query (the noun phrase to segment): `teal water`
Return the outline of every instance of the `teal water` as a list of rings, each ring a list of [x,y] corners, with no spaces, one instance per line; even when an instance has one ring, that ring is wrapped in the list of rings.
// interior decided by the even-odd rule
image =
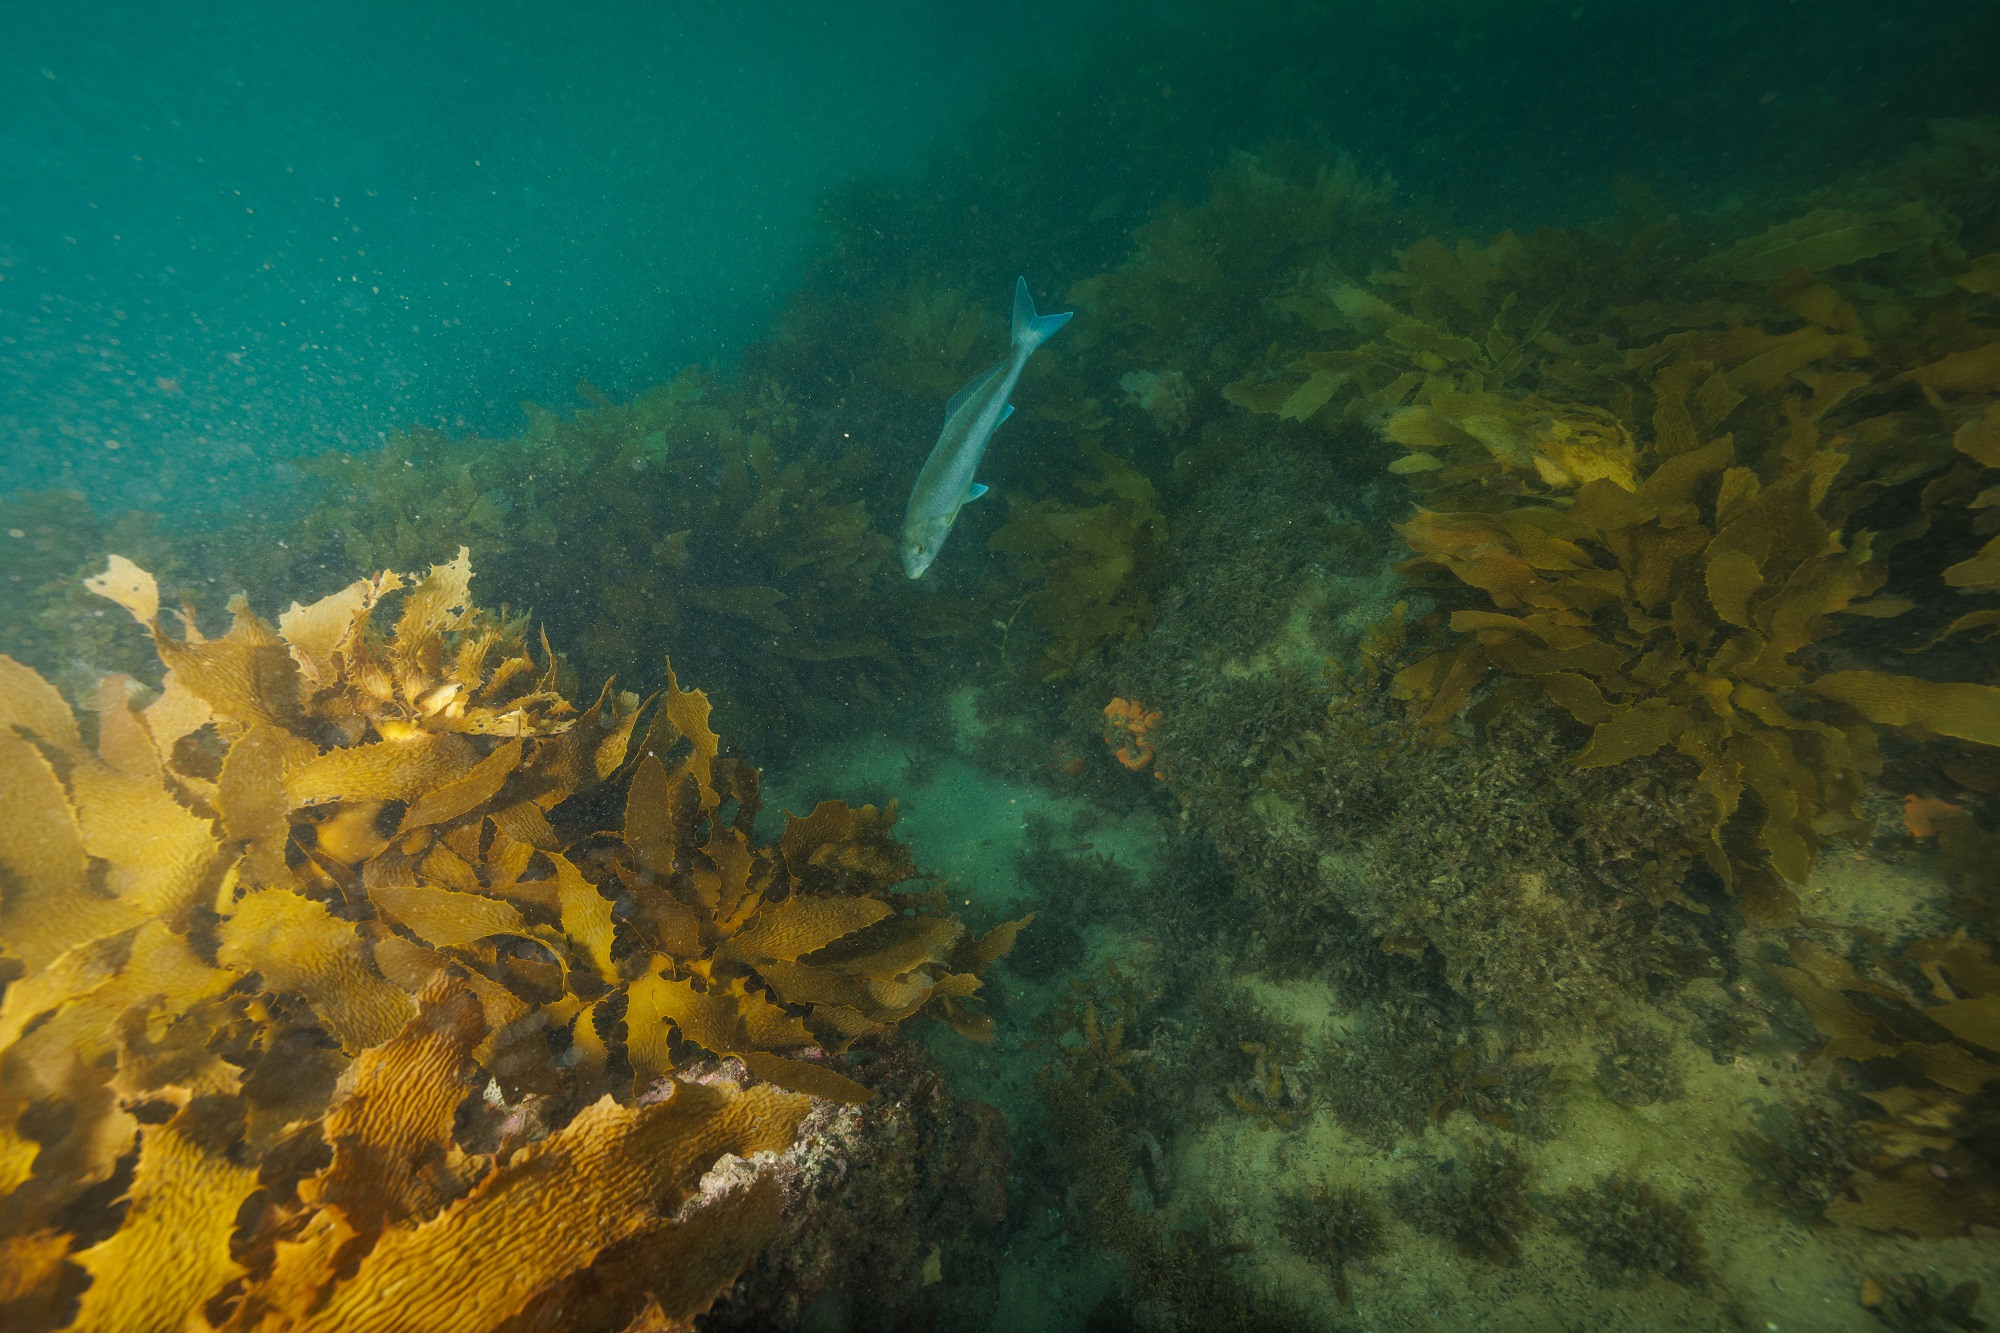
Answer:
[[[2000,1313],[2000,881],[2000,571],[2000,10],[1982,0],[1548,3],[717,4],[265,9],[223,0],[171,10],[106,3],[7,14],[0,96],[0,795],[0,1328],[1977,1329]],[[935,565],[904,576],[902,510],[955,394],[1004,354],[1017,276],[1042,312],[1077,312],[1033,356]],[[696,1149],[650,1107],[779,1091]],[[657,1127],[589,1156],[599,1115]],[[713,704],[714,769],[683,689]]]

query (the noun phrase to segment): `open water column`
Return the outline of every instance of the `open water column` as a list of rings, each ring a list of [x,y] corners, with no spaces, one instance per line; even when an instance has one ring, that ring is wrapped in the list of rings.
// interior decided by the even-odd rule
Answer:
[[[1154,3],[143,5],[0,6],[0,1330],[653,1331],[1981,1330],[2000,1313],[2000,25],[1990,0],[1158,0]]]

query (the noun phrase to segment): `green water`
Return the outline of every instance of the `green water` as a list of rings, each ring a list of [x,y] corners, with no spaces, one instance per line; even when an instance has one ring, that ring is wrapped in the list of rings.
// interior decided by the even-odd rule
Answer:
[[[2000,528],[2000,14],[1990,2],[1058,4],[322,8],[278,15],[223,0],[172,11],[107,3],[9,15],[0,72],[0,668],[0,1068],[0,1329],[227,1327],[863,1329],[1973,1329],[2000,1310],[2000,879]],[[600,1180],[572,1153],[588,1125],[713,1086],[812,1093],[759,1155],[605,1202],[670,1154],[656,1136]],[[1032,356],[935,564],[905,577],[903,509],[956,393],[1008,356],[1016,279],[1041,313],[1076,312]],[[408,1104],[366,1080],[451,1003],[479,1032],[434,1070],[432,1117],[396,1140],[356,1108]],[[428,649],[397,590],[465,550]],[[323,643],[285,612],[341,591],[387,608]],[[560,1160],[578,1209],[538,1213],[525,1164]],[[786,957],[770,939],[809,908],[845,914]],[[708,764],[683,690],[705,694],[722,759]],[[856,823],[802,840],[803,816],[832,800]],[[739,842],[755,893],[717,906]],[[471,1226],[489,1205],[546,1241]]]

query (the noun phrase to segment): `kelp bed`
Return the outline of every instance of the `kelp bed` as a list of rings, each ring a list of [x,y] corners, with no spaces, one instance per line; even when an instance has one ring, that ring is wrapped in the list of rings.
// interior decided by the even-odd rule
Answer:
[[[523,623],[472,606],[465,551],[415,581],[384,571],[266,624],[239,599],[228,634],[205,639],[190,613],[169,633],[154,577],[120,557],[92,584],[150,632],[167,675],[155,698],[135,709],[128,679],[105,679],[91,745],[61,696],[33,671],[0,656],[0,774],[11,808],[0,828],[0,939],[10,979],[0,1010],[0,1320],[12,1329],[680,1327],[727,1289],[778,1227],[781,1199],[765,1155],[790,1151],[814,1098],[861,1103],[870,1091],[840,1069],[849,1045],[927,1012],[983,1038],[978,975],[1011,944],[1019,922],[975,938],[930,895],[897,891],[916,874],[887,810],[826,802],[758,848],[759,771],[722,753],[706,696],[672,681],[657,702],[605,689],[582,710],[565,697],[555,656],[533,657]]]
[[[2000,293],[2000,254],[1968,259],[1933,209],[1914,202],[1886,210],[1822,209],[1775,226],[1682,271],[1683,296],[1604,306],[1604,288],[1660,262],[1643,233],[1618,250],[1554,231],[1450,249],[1432,239],[1404,250],[1398,268],[1359,286],[1322,273],[1303,278],[1286,306],[1337,341],[1300,359],[1295,374],[1231,385],[1232,400],[1297,420],[1328,414],[1380,420],[1384,439],[1409,450],[1387,466],[1410,482],[1419,506],[1400,531],[1415,553],[1404,573],[1442,595],[1455,641],[1401,671],[1394,688],[1435,723],[1453,717],[1492,670],[1532,682],[1593,733],[1577,763],[1608,767],[1670,746],[1694,761],[1715,810],[1710,864],[1728,881],[1735,865],[1768,866],[1784,883],[1803,884],[1821,840],[1857,823],[1853,801],[1880,763],[1871,724],[1902,726],[1983,746],[2000,745],[2000,693],[1983,682],[1954,682],[1806,660],[1811,647],[1961,592],[1991,592],[1990,548],[1883,597],[1895,551],[1982,501],[1965,470],[1998,448],[2000,361],[1981,306]],[[1990,607],[1959,616],[1906,646],[1910,652],[1997,622]],[[1762,803],[1752,846],[1728,846],[1749,791]],[[1756,884],[1758,910],[1783,913],[1784,889]],[[1896,491],[1934,477],[1912,504]]]
[[[1170,833],[1150,881],[1041,841],[1022,855],[1038,998],[1014,1013],[1047,1115],[1022,1185],[1126,1268],[1099,1324],[1220,1329],[1421,1320],[1443,1298],[1521,1318],[1510,1288],[1736,1322],[1782,1303],[1737,1283],[1743,1254],[1791,1227],[1815,1263],[1871,1256],[1842,1280],[1843,1314],[1909,1328],[1975,1327],[1979,1287],[1913,1271],[1966,1258],[2000,1223],[2000,964],[1994,961],[2000,773],[2000,129],[1947,121],[1905,158],[1814,192],[1681,215],[1632,182],[1603,225],[1461,238],[1335,154],[1283,144],[1228,160],[1203,198],[1158,209],[1117,266],[1076,280],[1074,341],[1033,367],[994,480],[921,595],[886,560],[900,471],[857,440],[929,442],[938,406],[1003,340],[986,297],[947,253],[887,257],[856,221],[734,380],[702,372],[500,442],[417,434],[313,467],[333,485],[271,569],[404,564],[476,538],[516,594],[552,603],[594,671],[680,644],[761,731],[830,741],[842,711],[935,744],[942,703],[908,668],[981,685],[974,763],[1096,809],[1153,816]],[[706,1306],[775,1225],[768,1164],[702,1176],[723,1155],[785,1150],[805,1102],[864,1095],[839,1052],[925,1013],[982,1037],[978,979],[1015,931],[971,937],[913,877],[886,808],[824,805],[757,847],[758,771],[723,753],[699,691],[577,699],[520,619],[471,611],[462,559],[413,584],[383,573],[267,626],[243,610],[225,639],[162,631],[149,578],[117,562],[98,586],[135,613],[171,675],[140,710],[121,679],[92,685],[98,732],[88,748],[56,690],[10,664],[0,754],[25,816],[0,831],[0,937],[15,975],[0,1006],[9,1317],[115,1325],[106,1273],[156,1274],[162,1323],[365,1325],[377,1291],[452,1287],[463,1257],[589,1213],[591,1229],[453,1310],[470,1327],[681,1319]],[[52,539],[34,645],[138,669],[102,623],[75,614],[72,551]],[[940,186],[942,204],[1028,237],[1054,224],[1021,177]],[[1856,907],[1861,873],[1879,871],[1909,901]],[[78,507],[52,501],[22,531],[77,526]],[[1286,985],[1315,1028],[1259,1006]],[[219,537],[251,588],[277,578]],[[1138,961],[1096,968],[1106,934]]]
[[[1480,237],[1395,237],[1381,193],[1340,163],[1239,156],[1200,204],[1168,209],[1142,229],[1127,264],[1077,285],[1079,397],[1044,409],[1120,458],[1149,460],[1163,514],[1142,628],[1068,664],[1067,744],[1095,762],[1050,767],[1080,791],[1109,779],[1212,848],[1226,879],[1163,872],[1123,940],[1155,1002],[1137,1008],[1118,972],[1049,1010],[1043,1092],[1081,1227],[1125,1262],[1136,1323],[1169,1327],[1341,1326],[1329,1299],[1378,1326],[1423,1326],[1449,1300],[1464,1318],[1538,1325],[1555,1305],[1726,1325],[1798,1319],[1801,1281],[1824,1319],[1912,1328],[1974,1327],[2000,1202],[1993,850],[2000,749],[1993,470],[2000,415],[2000,135],[1991,123],[1945,122],[1904,159],[1815,192],[1713,217],[1678,213],[1631,182],[1602,225]],[[1253,264],[1265,301],[1246,308],[1238,264]],[[1126,732],[1144,718],[1144,764]]]

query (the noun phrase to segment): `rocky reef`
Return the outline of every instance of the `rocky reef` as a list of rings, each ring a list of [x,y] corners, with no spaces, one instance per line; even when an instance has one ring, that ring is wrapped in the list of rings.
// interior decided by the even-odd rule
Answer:
[[[162,614],[153,577],[116,560],[95,586],[140,622],[151,646],[78,594],[74,571],[120,541],[172,576],[171,548],[140,518],[106,524],[63,495],[9,502],[27,560],[0,599],[0,625],[57,684],[10,660],[0,681],[0,769],[26,815],[3,831],[0,1176],[9,1204],[3,1315],[32,1327],[109,1322],[113,1263],[177,1321],[248,1328],[385,1319],[377,1296],[535,1228],[598,1227],[514,1273],[489,1326],[692,1319],[714,1328],[982,1326],[1004,1281],[1074,1281],[1091,1328],[1416,1327],[1445,1305],[1493,1326],[1544,1327],[1562,1307],[1609,1324],[1782,1324],[1808,1291],[1827,1327],[1973,1327],[2000,1217],[2000,664],[2000,126],[1941,120],[1908,152],[1837,179],[1680,207],[1626,180],[1597,224],[1476,232],[1321,143],[1215,155],[1209,178],[1107,200],[1095,221],[1051,218],[1015,172],[987,182],[946,160],[920,190],[852,188],[829,204],[830,241],[774,329],[730,375],[695,369],[624,404],[594,392],[505,441],[410,432],[373,455],[312,461],[319,492],[278,556],[224,531],[201,555],[266,598],[336,567],[379,571],[267,625],[240,603],[223,638]],[[890,559],[893,516],[943,400],[1005,345],[989,251],[1017,242],[1066,281],[1075,334],[1028,370],[987,504],[966,512],[949,561],[913,588]],[[761,774],[726,747],[679,668],[759,745],[829,751],[863,720],[917,778],[948,757],[1011,793],[947,896],[895,837],[898,806],[827,803],[760,832]],[[954,1098],[905,1031],[923,1016],[984,1040],[996,992],[1008,1117]],[[673,650],[654,695],[577,688]],[[461,541],[480,550],[503,610],[473,610]],[[1117,861],[1088,839],[1119,820],[1159,855]],[[1111,100],[1150,134],[1172,117],[1128,86]],[[575,1194],[524,1197],[551,1162],[583,1182]],[[170,671],[157,693],[129,684],[154,653]],[[529,605],[572,657],[529,638]]]

